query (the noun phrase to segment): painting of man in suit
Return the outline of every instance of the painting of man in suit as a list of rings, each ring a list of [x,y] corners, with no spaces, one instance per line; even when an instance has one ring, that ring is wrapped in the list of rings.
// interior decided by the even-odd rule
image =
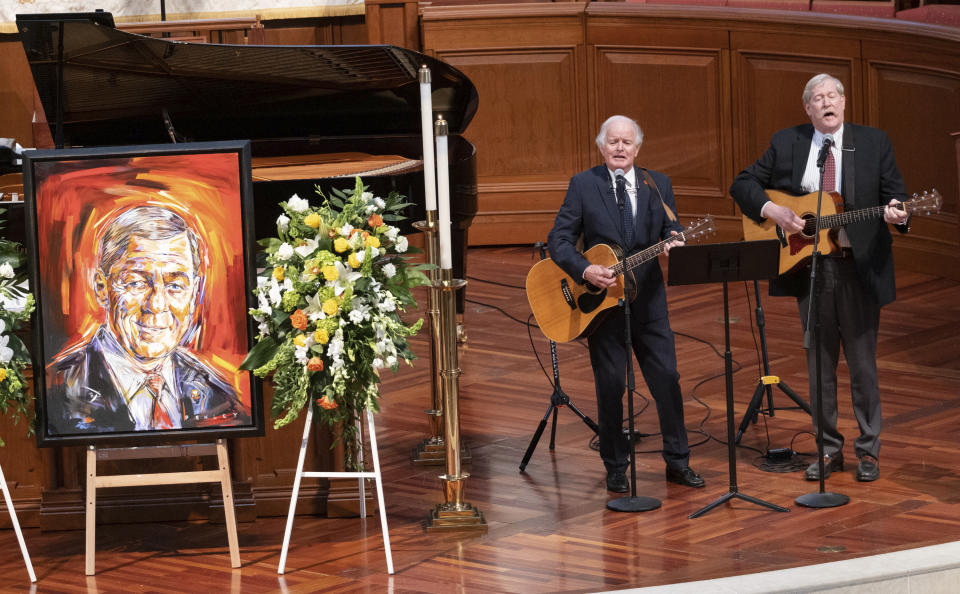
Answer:
[[[24,163],[30,186],[26,203],[28,241],[31,248],[31,284],[37,303],[33,345],[35,388],[39,412],[38,437],[41,445],[88,443],[110,439],[130,441],[253,435],[262,433],[262,407],[259,384],[249,371],[237,369],[249,350],[253,327],[247,314],[254,275],[252,212],[248,147],[242,143],[194,143],[190,146],[39,151]]]
[[[198,236],[175,211],[157,206],[139,206],[121,211],[107,226],[99,242],[98,265],[90,280],[90,287],[105,317],[91,340],[60,355],[49,367],[47,399],[51,412],[49,423],[55,433],[72,433],[177,429],[218,425],[242,425],[250,423],[249,411],[242,405],[232,385],[219,372],[203,362],[185,346],[199,329],[196,313],[204,294],[205,248]]]

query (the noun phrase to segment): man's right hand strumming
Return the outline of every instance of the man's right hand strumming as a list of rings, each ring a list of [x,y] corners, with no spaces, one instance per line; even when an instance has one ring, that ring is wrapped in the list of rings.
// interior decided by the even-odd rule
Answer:
[[[596,264],[592,264],[584,270],[583,277],[585,281],[596,287],[603,289],[608,288],[614,285],[616,281],[616,277],[610,269],[604,266]]]

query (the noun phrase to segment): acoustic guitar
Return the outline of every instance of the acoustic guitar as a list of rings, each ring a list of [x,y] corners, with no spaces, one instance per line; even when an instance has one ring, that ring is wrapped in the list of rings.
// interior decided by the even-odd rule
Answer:
[[[713,217],[709,215],[692,223],[677,235],[649,247],[623,260],[620,247],[601,244],[592,247],[583,254],[591,264],[598,264],[612,269],[617,278],[616,284],[606,289],[600,289],[588,283],[579,284],[549,258],[540,261],[531,268],[526,279],[526,292],[529,303],[539,326],[545,336],[555,342],[566,342],[590,333],[594,320],[599,321],[599,315],[613,307],[624,297],[626,284],[632,300],[636,293],[631,271],[662,253],[667,243],[676,240],[686,242],[715,233]]]
[[[812,256],[817,224],[816,210],[817,206],[817,192],[799,196],[775,190],[766,190],[767,197],[776,204],[787,207],[804,220],[804,227],[800,232],[787,234],[771,219],[766,219],[761,225],[744,215],[742,221],[744,239],[748,241],[771,239],[777,239],[780,243],[780,275],[796,270]],[[883,217],[885,207],[881,205],[849,211],[842,211],[843,198],[837,192],[829,192],[829,199],[825,193],[821,206],[819,247],[822,254],[828,254],[840,250],[835,238],[839,228],[848,224]],[[934,189],[930,192],[925,191],[920,195],[914,194],[912,198],[899,204],[899,208],[911,214],[933,214],[940,211],[942,196]]]

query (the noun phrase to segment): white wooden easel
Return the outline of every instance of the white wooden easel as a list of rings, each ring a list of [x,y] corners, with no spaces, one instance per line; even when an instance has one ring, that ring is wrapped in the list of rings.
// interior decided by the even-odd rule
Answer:
[[[304,472],[303,467],[312,424],[313,411],[312,406],[308,405],[296,472],[278,569],[278,574],[284,574],[286,560],[301,480],[303,478],[359,478],[360,512],[361,519],[366,516],[365,486],[364,479],[373,478],[376,485],[387,568],[389,575],[394,573],[385,506],[373,413],[367,409],[366,412],[374,472]],[[363,464],[362,438],[359,449],[359,464]],[[362,435],[359,419],[357,423],[358,437]]]
[[[32,564],[25,543],[18,520],[2,469],[0,466],[0,489],[2,489],[4,500],[11,519],[11,522],[14,528],[31,583],[37,581]]]
[[[85,575],[95,575],[96,491],[99,488],[221,482],[225,516],[232,569],[240,567],[240,562],[235,512],[226,443],[221,437],[216,443],[99,449],[92,445],[88,447],[86,458],[87,475],[86,480],[86,520]],[[141,474],[97,475],[97,460],[115,460],[148,459],[213,455],[218,457],[218,470],[210,470]]]

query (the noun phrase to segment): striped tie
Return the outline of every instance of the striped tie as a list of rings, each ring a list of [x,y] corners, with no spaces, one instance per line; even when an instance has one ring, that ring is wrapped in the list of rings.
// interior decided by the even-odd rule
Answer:
[[[825,192],[831,192],[836,190],[836,164],[831,147],[824,162],[824,177],[822,190]]]
[[[624,250],[629,249],[633,242],[634,229],[633,220],[632,206],[626,190],[626,179],[622,176],[616,177],[616,196],[619,205],[622,205],[621,212],[625,243]]]

